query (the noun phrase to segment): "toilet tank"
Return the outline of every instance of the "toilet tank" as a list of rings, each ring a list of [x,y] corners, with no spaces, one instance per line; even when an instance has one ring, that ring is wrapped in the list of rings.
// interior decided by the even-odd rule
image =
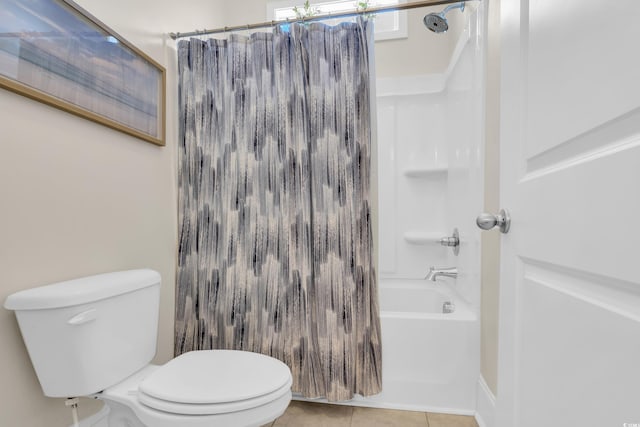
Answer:
[[[159,304],[160,274],[152,270],[142,269],[103,274],[58,283],[22,291],[8,296],[4,307],[15,312],[17,321],[34,368],[45,395],[52,397],[66,397],[85,396],[98,392],[119,382],[148,364],[156,353],[156,346]]]

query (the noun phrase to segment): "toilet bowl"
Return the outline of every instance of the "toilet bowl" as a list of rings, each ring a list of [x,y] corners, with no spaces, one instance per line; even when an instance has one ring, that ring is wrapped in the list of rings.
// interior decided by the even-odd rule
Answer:
[[[19,292],[6,298],[5,308],[14,310],[33,365],[45,395],[52,397],[91,397],[102,400],[109,409],[108,427],[226,427],[259,426],[269,423],[282,414],[290,403],[292,378],[290,369],[281,361],[262,354],[233,350],[202,350],[185,353],[160,366],[149,364],[155,353],[158,314],[160,275],[153,270],[132,270],[67,281]]]
[[[228,350],[190,351],[161,366],[149,365],[120,383],[93,396],[104,401],[109,408],[109,427],[139,427],[146,426],[161,427],[182,426],[186,427],[197,426],[259,426],[271,422],[285,411],[291,399],[291,375],[288,367],[278,360],[256,353]]]

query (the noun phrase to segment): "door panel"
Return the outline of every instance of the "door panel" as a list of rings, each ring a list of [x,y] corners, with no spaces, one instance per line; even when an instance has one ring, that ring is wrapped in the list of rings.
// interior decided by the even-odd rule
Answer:
[[[640,148],[637,140],[620,146],[603,146],[602,151],[549,165],[544,169],[527,174],[518,182],[518,192],[513,196],[518,210],[512,209],[513,225],[530,238],[517,240],[517,250],[520,256],[591,273],[619,279],[637,282],[640,275],[638,264],[640,260],[635,237],[640,237],[640,220],[638,208],[640,193],[637,186],[640,182]],[[637,127],[640,133],[640,120]]]
[[[635,1],[569,0],[539,0],[527,2],[523,11],[528,17],[523,29],[528,33],[523,42],[526,65],[526,89],[528,93],[525,107],[529,109],[527,129],[527,156],[530,157],[564,142],[631,111],[640,105],[640,85],[632,84],[640,74],[640,63],[637,58],[638,46],[638,19],[640,15],[640,2]],[[553,103],[555,108],[548,108],[549,103]]]
[[[640,422],[640,253],[637,248],[640,235],[640,58],[638,52],[640,3],[633,0],[552,1],[503,0],[501,4],[501,204],[512,212],[511,231],[502,239],[499,372],[497,415],[498,427],[576,426],[587,427],[621,426]]]
[[[638,418],[638,395],[632,392],[640,382],[640,369],[625,370],[620,367],[634,367],[640,359],[640,348],[632,338],[638,331],[638,305],[632,311],[620,309],[616,306],[586,295],[578,287],[570,288],[565,285],[567,279],[580,283],[581,279],[550,273],[526,266],[522,299],[528,302],[523,306],[521,330],[522,334],[521,353],[519,360],[520,382],[522,386],[520,405],[522,409],[519,426],[530,427],[565,425],[578,426],[621,426]]]

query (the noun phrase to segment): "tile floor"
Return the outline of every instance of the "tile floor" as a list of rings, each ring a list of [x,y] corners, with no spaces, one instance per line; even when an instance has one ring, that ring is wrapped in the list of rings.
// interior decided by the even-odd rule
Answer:
[[[296,401],[292,401],[285,413],[273,422],[263,427],[478,427],[475,417],[419,412],[357,407]]]

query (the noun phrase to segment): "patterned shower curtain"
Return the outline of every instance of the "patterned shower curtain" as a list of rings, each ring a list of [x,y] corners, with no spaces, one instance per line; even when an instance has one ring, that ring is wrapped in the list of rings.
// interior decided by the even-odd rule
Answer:
[[[371,98],[372,24],[362,20],[331,27],[323,24],[295,25],[269,33],[254,33],[249,37],[231,35],[228,40],[191,40],[178,43],[180,122],[179,167],[179,239],[175,353],[212,348],[245,350],[267,354],[288,363],[294,375],[293,390],[307,397],[325,397],[333,401],[352,399],[354,393],[370,395],[381,391],[381,351],[379,310],[373,257],[370,194]]]

